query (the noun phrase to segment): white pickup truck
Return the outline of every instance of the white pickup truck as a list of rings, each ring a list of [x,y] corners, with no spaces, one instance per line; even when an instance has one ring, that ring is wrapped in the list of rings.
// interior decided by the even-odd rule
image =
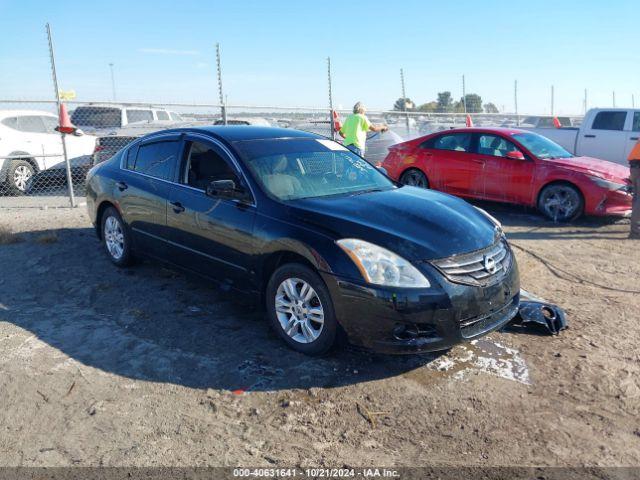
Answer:
[[[628,155],[640,136],[640,109],[602,108],[595,108],[588,110],[580,127],[544,128],[529,128],[523,125],[521,129],[533,131],[548,138],[562,146],[570,152],[578,156],[586,156],[610,161],[619,164],[626,165]]]

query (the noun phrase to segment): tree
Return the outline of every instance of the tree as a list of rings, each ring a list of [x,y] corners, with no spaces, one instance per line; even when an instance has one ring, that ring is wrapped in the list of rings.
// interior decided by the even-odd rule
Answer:
[[[436,101],[432,101],[423,104],[418,107],[417,110],[423,112],[428,112],[430,113],[439,111],[438,110],[438,104]]]
[[[406,107],[406,111],[411,111],[415,109],[415,104],[408,98],[398,98],[394,104],[393,110],[400,111],[405,111],[405,107]]]
[[[484,111],[487,113],[499,113],[499,111],[497,107],[491,102],[484,104]]]
[[[476,94],[466,94],[464,98],[466,101],[466,109],[467,113],[480,113],[483,111],[482,104],[482,100],[480,96]],[[464,107],[463,98],[461,98],[459,102],[456,103],[455,108],[456,112],[464,112]]]
[[[451,92],[447,91],[437,93],[437,112],[450,112],[453,108],[453,102]]]

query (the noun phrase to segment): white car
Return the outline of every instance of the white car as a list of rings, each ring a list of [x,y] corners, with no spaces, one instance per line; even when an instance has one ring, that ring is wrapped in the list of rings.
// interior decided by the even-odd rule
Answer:
[[[48,112],[31,110],[0,110],[0,193],[22,194],[28,193],[36,177],[47,174],[60,175],[63,179],[66,171],[61,136],[55,129],[58,123],[57,116]],[[90,168],[92,154],[94,150],[96,137],[85,135],[80,131],[73,135],[66,135],[67,154],[72,168],[76,171]]]
[[[184,121],[179,114],[161,108],[140,106],[107,104],[91,104],[77,106],[71,115],[71,123],[88,133],[102,135],[114,135],[119,134],[119,130],[128,126],[145,128],[150,125],[157,124],[159,128],[165,128],[170,124]]]

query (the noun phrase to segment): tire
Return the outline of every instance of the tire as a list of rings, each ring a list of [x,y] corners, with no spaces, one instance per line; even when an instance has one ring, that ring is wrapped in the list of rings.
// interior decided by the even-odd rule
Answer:
[[[568,222],[576,219],[582,215],[584,210],[584,200],[581,194],[577,188],[567,183],[556,183],[545,186],[540,193],[538,199],[538,208],[541,213],[549,219],[555,222]]]
[[[400,179],[400,183],[404,185],[413,186],[426,189],[430,188],[428,179],[424,173],[420,169],[412,168],[407,170],[401,175]]]
[[[318,274],[308,267],[297,263],[289,263],[278,268],[271,277],[266,288],[266,305],[268,318],[272,327],[290,348],[299,352],[313,356],[323,355],[331,349],[335,342],[338,326],[334,311],[333,304],[328,289]],[[287,325],[291,327],[290,334],[286,330]],[[302,298],[306,291],[307,295],[306,300]],[[312,290],[305,289],[305,285]]]
[[[18,159],[10,161],[7,173],[7,183],[11,194],[16,195],[24,195],[28,194],[32,186],[36,171],[33,165],[26,160]]]
[[[104,212],[101,219],[101,232],[102,242],[108,257],[112,262],[119,267],[124,267],[132,264],[133,258],[131,247],[131,237],[127,226],[117,210],[113,207],[108,207]]]

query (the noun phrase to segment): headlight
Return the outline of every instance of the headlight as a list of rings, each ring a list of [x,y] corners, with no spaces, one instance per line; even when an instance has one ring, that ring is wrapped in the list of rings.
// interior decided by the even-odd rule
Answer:
[[[475,208],[491,221],[501,232],[502,230],[502,226],[501,222],[491,215],[488,212],[481,208],[474,206],[474,208]]]
[[[367,282],[376,285],[397,287],[420,288],[426,288],[431,286],[429,281],[412,265],[408,261],[394,253],[381,247],[359,239],[341,239],[336,242],[349,256],[356,265]]]
[[[599,177],[590,176],[590,179],[597,185],[608,190],[615,191],[619,190],[628,193],[630,192],[630,187],[629,185],[616,182],[609,181]]]

